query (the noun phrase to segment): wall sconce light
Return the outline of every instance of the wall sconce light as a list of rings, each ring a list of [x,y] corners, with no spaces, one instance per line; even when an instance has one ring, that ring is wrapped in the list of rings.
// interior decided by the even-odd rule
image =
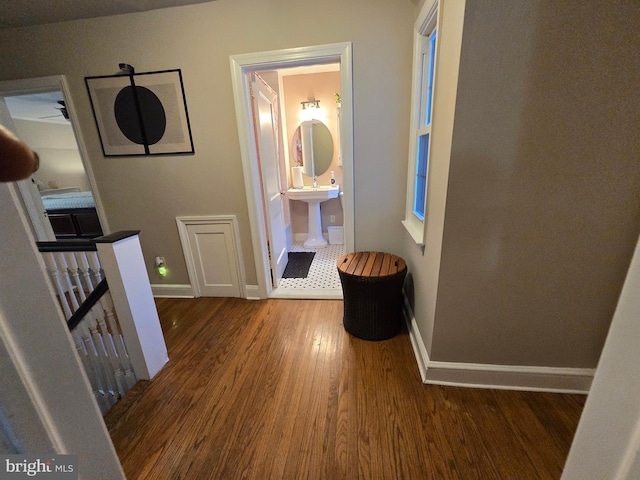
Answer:
[[[165,261],[164,257],[157,256],[155,259],[155,266],[158,273],[161,277],[165,277],[167,275],[168,271]]]
[[[316,100],[315,98],[300,102],[302,106],[302,109],[300,113],[300,117],[302,121],[307,121],[315,119],[318,120],[323,120],[324,114],[323,110],[319,107],[320,100]]]
[[[319,105],[319,100],[312,99],[312,100],[305,101],[301,102],[302,106],[302,109],[305,110],[309,108],[320,108]]]

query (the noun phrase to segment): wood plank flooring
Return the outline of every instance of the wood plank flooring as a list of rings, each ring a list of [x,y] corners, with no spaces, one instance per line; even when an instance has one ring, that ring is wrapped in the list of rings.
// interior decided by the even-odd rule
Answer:
[[[276,300],[252,301],[224,298],[156,299],[171,361],[152,382],[139,382],[107,415],[105,419],[128,479],[435,479],[475,479],[559,479],[585,400],[585,396],[432,386],[422,384],[408,336],[404,331],[393,339],[380,342],[362,341],[346,333],[342,326],[342,300]]]

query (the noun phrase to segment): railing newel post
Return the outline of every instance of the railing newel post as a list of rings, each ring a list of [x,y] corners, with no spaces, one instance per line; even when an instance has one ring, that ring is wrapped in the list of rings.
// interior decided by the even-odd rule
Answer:
[[[140,244],[137,230],[132,232],[122,232],[96,239],[96,246],[104,274],[108,278],[111,297],[126,349],[136,379],[152,379],[168,361],[168,355]],[[129,382],[130,378],[125,368],[125,377]]]

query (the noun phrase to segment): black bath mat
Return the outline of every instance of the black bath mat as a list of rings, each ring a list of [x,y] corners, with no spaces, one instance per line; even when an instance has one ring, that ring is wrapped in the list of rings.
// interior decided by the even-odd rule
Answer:
[[[311,264],[315,255],[315,252],[289,252],[287,265],[283,273],[283,278],[306,278],[308,274]]]

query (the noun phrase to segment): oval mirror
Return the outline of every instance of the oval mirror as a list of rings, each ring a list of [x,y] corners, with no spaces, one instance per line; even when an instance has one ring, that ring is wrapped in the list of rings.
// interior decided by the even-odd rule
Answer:
[[[294,158],[298,160],[298,164],[302,166],[304,174],[311,177],[324,174],[329,168],[333,159],[334,147],[331,133],[326,125],[319,120],[303,121],[294,133],[293,142]]]

